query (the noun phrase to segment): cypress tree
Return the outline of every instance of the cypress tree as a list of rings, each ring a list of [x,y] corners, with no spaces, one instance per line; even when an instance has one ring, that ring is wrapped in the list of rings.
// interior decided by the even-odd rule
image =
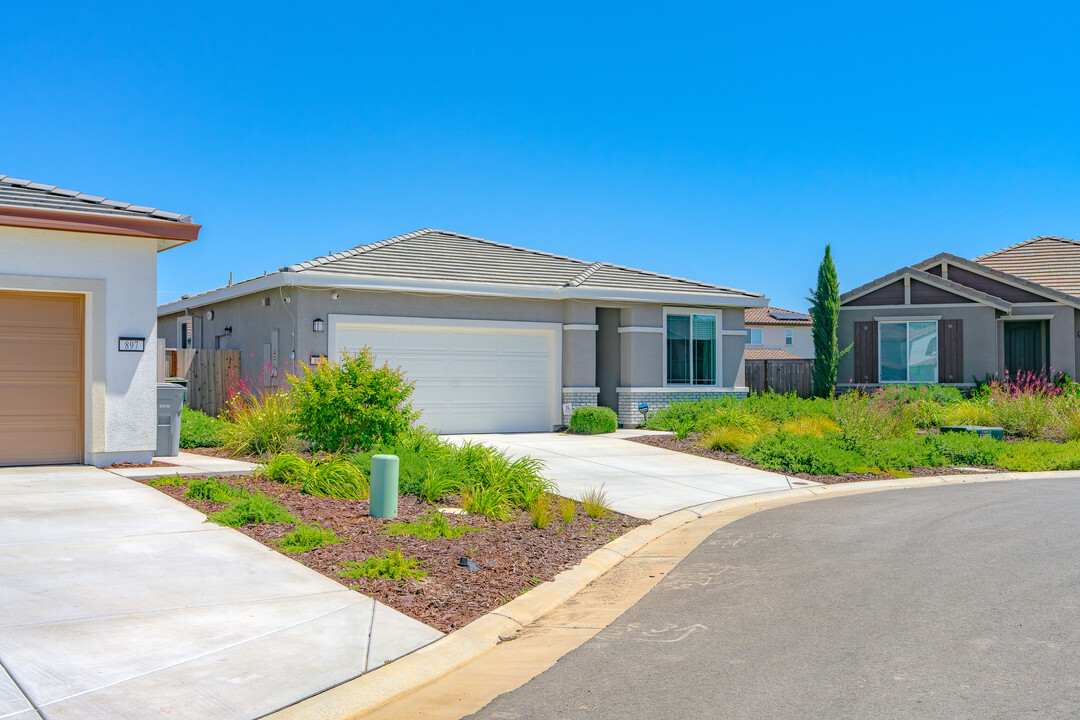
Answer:
[[[836,270],[832,259],[830,246],[826,244],[824,257],[819,267],[816,288],[811,290],[812,295],[806,299],[811,303],[810,310],[815,356],[813,371],[813,389],[816,397],[832,397],[835,391],[838,365],[844,354],[851,350],[851,345],[840,351],[837,336],[838,313],[840,305],[839,288]]]

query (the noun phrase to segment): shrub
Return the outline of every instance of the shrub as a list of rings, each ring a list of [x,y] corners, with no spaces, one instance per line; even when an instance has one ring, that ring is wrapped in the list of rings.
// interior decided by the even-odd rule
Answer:
[[[577,504],[573,499],[559,497],[559,510],[562,520],[566,523],[572,522],[576,514]]]
[[[911,431],[910,419],[902,411],[900,401],[881,394],[868,395],[857,391],[843,394],[835,400],[835,418],[841,429],[842,442],[846,448],[858,451],[875,443],[907,434]]]
[[[466,524],[452,525],[444,513],[435,511],[413,522],[402,522],[390,523],[382,530],[383,534],[391,536],[413,535],[429,541],[437,538],[446,538],[457,539],[470,532],[482,532],[482,530]]]
[[[355,465],[343,459],[335,459],[313,466],[303,478],[301,489],[305,494],[344,499],[366,499],[370,493],[367,476]]]
[[[299,525],[293,530],[284,536],[277,544],[279,548],[286,552],[297,553],[303,553],[315,548],[331,544],[345,542],[331,530],[323,527],[316,523]]]
[[[462,507],[466,512],[484,515],[495,520],[504,521],[509,519],[511,515],[511,503],[503,487],[496,485],[475,485],[463,490],[461,495]]]
[[[230,420],[223,429],[224,447],[234,454],[255,455],[276,454],[300,449],[301,443],[297,436],[297,428],[292,417],[288,396],[281,390],[265,394],[261,397],[249,396],[231,406],[229,412]]]
[[[701,435],[701,444],[711,450],[717,450],[734,453],[743,449],[757,439],[759,435],[737,427],[729,426],[712,427]]]
[[[533,527],[539,529],[543,529],[550,523],[552,512],[552,505],[551,496],[545,494],[532,505],[530,509],[530,516]]]
[[[780,427],[780,431],[792,435],[800,435],[819,438],[838,434],[841,428],[836,422],[826,415],[805,415],[795,417],[784,422]]]
[[[985,398],[976,398],[948,408],[945,413],[943,425],[950,425],[997,426],[997,415],[994,409],[986,402]]]
[[[997,462],[998,456],[1004,448],[1001,442],[988,438],[981,438],[973,433],[945,433],[925,438],[926,443],[934,447],[937,453],[943,457],[948,465],[993,465]]]
[[[250,524],[281,523],[295,523],[297,518],[271,499],[261,494],[253,494],[248,497],[225,509],[214,513],[209,516],[212,521],[231,527],[239,527]]]
[[[396,550],[384,550],[382,557],[371,557],[362,562],[344,562],[345,569],[337,572],[339,576],[350,578],[383,578],[398,581],[427,576],[427,571],[422,566],[420,561],[414,557],[405,558],[400,548]]]
[[[884,386],[876,392],[889,399],[903,403],[930,402],[940,405],[953,405],[963,400],[963,394],[958,388],[946,385],[930,384],[890,384]]]
[[[310,463],[293,453],[282,453],[273,456],[263,464],[256,467],[254,472],[260,476],[273,480],[293,484],[302,484],[305,478],[311,471]]]
[[[294,417],[301,435],[315,450],[340,451],[367,450],[381,443],[388,442],[407,430],[418,415],[408,403],[413,391],[414,383],[407,381],[402,370],[385,365],[376,368],[370,348],[364,347],[354,356],[344,355],[340,363],[323,363],[294,380],[291,393]]]
[[[926,443],[922,437],[910,437],[886,439],[872,443],[860,449],[860,453],[867,464],[875,468],[890,471],[918,466],[923,467],[937,467],[947,464],[945,458],[937,451],[937,447]]]
[[[595,407],[585,406],[574,407],[569,423],[569,428],[572,433],[579,434],[597,434],[608,433],[616,431],[618,426],[618,419],[616,413],[608,407],[599,406]]]
[[[610,510],[608,497],[605,489],[602,484],[599,488],[590,488],[585,491],[580,498],[580,502],[585,513],[588,517],[596,519],[602,518],[611,512]]]
[[[773,391],[764,393],[752,394],[742,402],[747,409],[759,416],[776,423],[782,423],[787,420],[806,415],[819,415],[832,416],[834,409],[832,401],[820,398],[801,399],[794,393],[780,394]]]
[[[992,383],[984,401],[993,412],[997,425],[1003,428],[1006,433],[1031,438],[1036,438],[1042,435],[1044,430],[1051,429],[1055,418],[1052,409],[1055,399],[1051,393],[1039,386],[1010,388]]]
[[[173,476],[162,476],[150,479],[146,481],[146,484],[154,488],[169,486],[185,486],[189,481],[177,474]]]
[[[1076,441],[1061,443],[1028,440],[1020,442],[1004,444],[994,464],[1009,470],[1025,472],[1031,471],[1080,470],[1080,442]]]
[[[771,422],[761,416],[754,414],[745,407],[737,402],[721,402],[715,404],[704,413],[695,428],[703,431],[716,427],[727,427],[737,429],[755,435],[764,434],[775,429]]]
[[[185,497],[192,500],[218,502],[230,502],[250,497],[250,493],[245,489],[224,483],[213,477],[205,479],[192,479],[185,493]]]
[[[460,487],[460,480],[453,468],[449,468],[445,465],[436,465],[429,462],[425,464],[420,485],[420,494],[428,503],[435,504],[448,495],[457,491]]]
[[[1080,396],[1070,391],[1057,398],[1053,404],[1054,417],[1053,424],[1061,436],[1069,440],[1075,440],[1080,439]]]
[[[226,422],[185,406],[181,408],[180,448],[220,447],[225,444]]]
[[[715,399],[704,399],[692,401],[677,401],[655,411],[650,414],[644,426],[649,429],[656,430],[673,431],[680,439],[690,432],[705,429],[704,418],[714,410],[716,405],[723,401]]]
[[[779,433],[763,436],[740,453],[762,467],[798,473],[836,475],[843,475],[850,472],[861,472],[867,470],[867,464],[864,458],[854,452],[847,450],[830,440]]]

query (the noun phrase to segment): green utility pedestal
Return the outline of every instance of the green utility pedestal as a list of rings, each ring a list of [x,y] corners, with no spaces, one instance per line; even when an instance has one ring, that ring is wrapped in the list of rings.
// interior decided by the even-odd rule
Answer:
[[[399,458],[394,455],[374,455],[371,462],[369,515],[378,518],[397,518],[399,473]]]

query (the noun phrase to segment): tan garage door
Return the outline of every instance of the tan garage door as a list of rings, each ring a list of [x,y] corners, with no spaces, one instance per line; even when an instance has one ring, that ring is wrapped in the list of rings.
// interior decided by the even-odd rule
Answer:
[[[0,465],[82,463],[83,459],[83,297],[79,295],[0,291]]]

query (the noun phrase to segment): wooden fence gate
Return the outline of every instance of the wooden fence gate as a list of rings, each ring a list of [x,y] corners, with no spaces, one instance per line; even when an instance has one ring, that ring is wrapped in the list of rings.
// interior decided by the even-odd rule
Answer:
[[[188,382],[188,407],[216,417],[225,407],[230,395],[230,389],[235,389],[239,382],[241,355],[240,350],[167,349],[166,353],[165,370],[168,377],[184,377]]]
[[[746,385],[752,393],[763,393],[771,391],[782,394],[794,392],[800,397],[807,398],[813,394],[812,377],[813,359],[801,359],[797,360],[745,360],[745,373]]]

